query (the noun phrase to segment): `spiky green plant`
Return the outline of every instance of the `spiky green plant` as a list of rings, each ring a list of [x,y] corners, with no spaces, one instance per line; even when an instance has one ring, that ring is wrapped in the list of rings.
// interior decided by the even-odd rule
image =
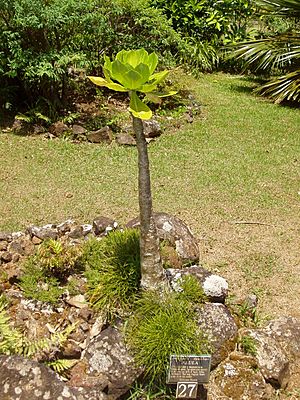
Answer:
[[[266,95],[273,99],[276,103],[280,103],[286,100],[291,101],[300,102],[300,32],[290,30],[267,38],[251,41],[243,42],[239,44],[237,49],[233,53],[233,57],[243,58],[246,62],[246,68],[254,68],[255,71],[266,71],[270,73],[277,71],[277,76],[256,90],[260,93]],[[300,4],[298,0],[261,0],[258,2],[261,7],[261,14],[270,13],[288,18],[300,18]],[[282,74],[278,76],[278,72]]]
[[[127,229],[123,231],[115,231],[110,233],[100,241],[92,239],[84,245],[83,254],[86,269],[85,274],[87,281],[89,300],[93,307],[106,313],[111,317],[116,313],[123,312],[130,309],[138,293],[140,281],[140,263],[139,232],[134,229]]]
[[[146,376],[151,383],[161,383],[165,381],[170,355],[201,354],[206,353],[209,349],[209,343],[204,334],[197,325],[195,315],[195,309],[192,303],[188,301],[174,292],[168,292],[161,293],[154,291],[147,291],[136,303],[136,308],[135,312],[129,319],[125,332],[128,344],[134,355],[136,364],[144,368]]]

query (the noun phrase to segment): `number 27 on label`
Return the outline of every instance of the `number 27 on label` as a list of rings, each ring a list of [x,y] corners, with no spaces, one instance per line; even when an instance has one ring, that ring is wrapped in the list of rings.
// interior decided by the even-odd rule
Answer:
[[[197,393],[198,383],[196,382],[179,382],[177,383],[176,398],[187,399],[196,399],[197,397]]]

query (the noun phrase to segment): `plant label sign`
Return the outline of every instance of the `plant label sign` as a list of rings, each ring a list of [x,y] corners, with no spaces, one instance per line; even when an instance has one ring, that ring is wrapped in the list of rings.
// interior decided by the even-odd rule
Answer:
[[[167,384],[176,384],[179,382],[184,384],[189,383],[200,383],[198,384],[208,383],[211,363],[211,355],[170,355],[170,365],[167,380]]]

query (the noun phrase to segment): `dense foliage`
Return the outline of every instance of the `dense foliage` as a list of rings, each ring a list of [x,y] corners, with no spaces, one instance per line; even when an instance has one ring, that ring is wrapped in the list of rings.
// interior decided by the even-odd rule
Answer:
[[[49,114],[49,108],[56,109],[63,105],[86,71],[95,71],[103,61],[103,55],[113,55],[122,49],[142,47],[156,52],[165,65],[175,64],[175,60],[180,58],[184,48],[184,43],[161,12],[148,6],[146,0],[131,1],[115,0],[111,1],[87,0],[78,1],[72,0],[54,0],[50,1],[40,0],[0,0],[0,105],[7,109],[11,108],[17,100],[26,99],[28,105],[33,106],[39,97],[38,106]]]
[[[193,48],[193,57],[189,60],[195,67],[201,70],[211,70],[217,66],[222,56],[218,51],[224,45],[246,39],[250,35],[249,22],[254,12],[254,0],[222,0],[218,1],[210,0],[152,0],[152,3],[157,7],[163,10],[164,14],[170,19],[175,30],[183,35]]]
[[[221,1],[207,0],[153,0],[153,4],[163,10],[166,15],[170,18],[175,29],[183,33],[187,36],[194,37],[202,41],[213,43],[226,43],[246,38],[247,33],[247,23],[248,19],[253,13],[254,9],[252,0],[219,0]]]

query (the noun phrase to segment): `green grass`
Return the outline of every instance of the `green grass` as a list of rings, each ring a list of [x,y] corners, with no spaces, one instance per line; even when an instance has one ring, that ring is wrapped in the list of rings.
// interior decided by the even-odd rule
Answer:
[[[295,302],[294,293],[300,291],[300,284],[291,272],[300,273],[298,247],[299,226],[300,156],[300,114],[298,109],[279,106],[250,93],[256,82],[246,78],[222,74],[202,75],[196,82],[191,76],[181,77],[188,87],[193,88],[198,102],[202,105],[200,117],[192,124],[179,129],[171,129],[149,146],[154,209],[175,214],[189,224],[200,241],[201,262],[229,280],[231,290],[245,294],[249,289],[249,279],[241,273],[242,262],[250,255],[259,253],[262,257],[273,254],[277,259],[281,269],[274,280],[272,274],[264,278],[268,294],[260,304],[262,308],[272,308],[272,312],[300,316],[300,300]],[[110,216],[123,223],[138,215],[137,169],[137,154],[135,148],[91,144],[87,143],[77,144],[60,140],[51,141],[38,137],[20,137],[2,133],[0,137],[0,231],[23,229],[30,223],[40,224],[60,222],[70,217],[82,222],[89,222],[99,215]],[[267,225],[234,224],[238,221],[260,222]]]
[[[270,103],[247,93],[254,83],[246,79],[227,75],[205,75],[196,83],[189,78],[203,107],[203,119],[172,134],[166,134],[149,147],[150,152],[154,205],[156,209],[173,212],[187,216],[199,215],[203,218],[212,213],[229,219],[232,212],[242,208],[261,209],[290,214],[299,204],[299,158],[300,142],[299,138],[300,116],[298,110],[281,107]],[[136,215],[138,211],[137,190],[137,156],[135,148],[86,144],[78,145],[62,141],[48,141],[38,137],[18,137],[11,134],[0,134],[1,169],[0,174],[0,191],[2,195],[0,206],[0,230],[24,229],[29,223],[59,222],[71,216],[82,221],[89,221],[99,214],[115,217],[123,222]]]

